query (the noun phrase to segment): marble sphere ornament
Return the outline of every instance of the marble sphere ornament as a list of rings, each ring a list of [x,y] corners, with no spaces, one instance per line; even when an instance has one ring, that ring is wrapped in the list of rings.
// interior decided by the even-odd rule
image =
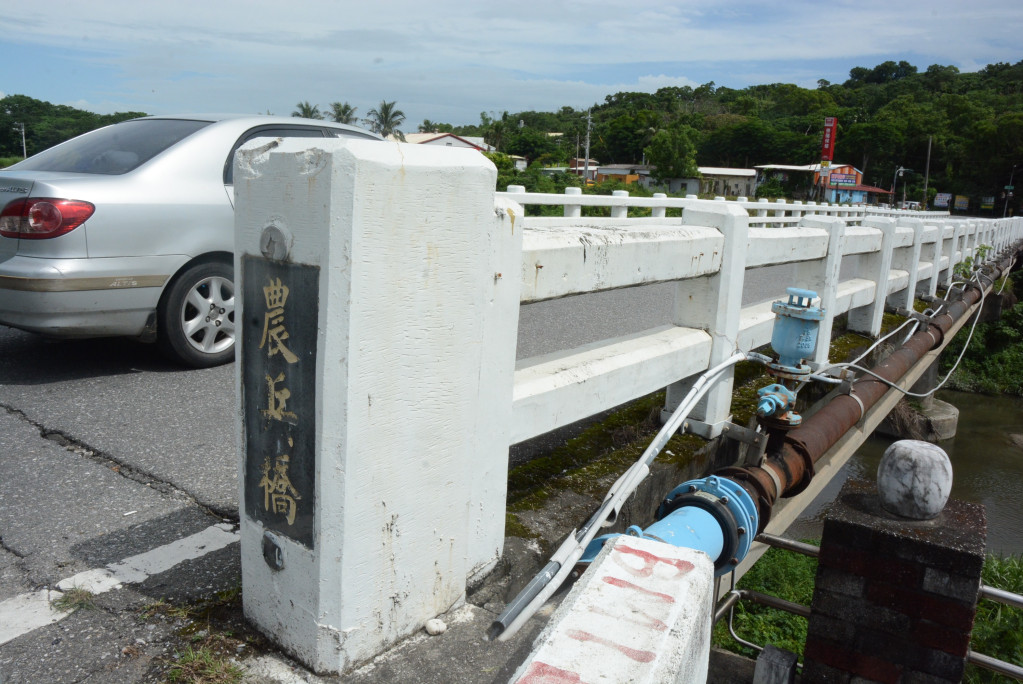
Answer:
[[[899,440],[887,448],[878,467],[877,485],[882,507],[889,512],[907,518],[918,520],[927,520],[937,517],[943,509],[950,494],[953,478],[951,463],[945,451],[936,445],[928,442],[915,440]]]

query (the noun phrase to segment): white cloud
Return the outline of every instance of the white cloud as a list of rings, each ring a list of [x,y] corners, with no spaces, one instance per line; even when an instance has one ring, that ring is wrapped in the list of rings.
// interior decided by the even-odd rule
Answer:
[[[397,100],[412,122],[426,118],[463,123],[476,121],[479,111],[585,107],[618,90],[652,91],[668,85],[693,86],[726,75],[732,88],[759,82],[795,82],[812,87],[823,74],[818,63],[846,59],[851,65],[870,66],[887,59],[907,59],[922,69],[931,63],[953,64],[967,71],[994,61],[1018,61],[1021,57],[1016,32],[1023,23],[1023,4],[1017,0],[979,0],[964,11],[962,0],[932,0],[925,9],[887,0],[794,0],[784,3],[738,0],[726,8],[692,0],[635,0],[627,5],[611,0],[497,3],[437,0],[425,12],[421,3],[397,0],[386,7],[352,0],[299,0],[282,12],[280,4],[269,0],[186,0],[161,4],[110,0],[99,3],[51,0],[24,16],[11,7],[0,7],[6,43],[45,47],[4,86],[15,93],[13,78],[23,78],[27,88],[45,82],[67,102],[86,101],[104,109],[160,112],[212,110],[290,113],[297,101],[350,101],[364,113],[382,99]],[[60,80],[66,69],[38,63],[50,56],[73,55],[76,74]]]

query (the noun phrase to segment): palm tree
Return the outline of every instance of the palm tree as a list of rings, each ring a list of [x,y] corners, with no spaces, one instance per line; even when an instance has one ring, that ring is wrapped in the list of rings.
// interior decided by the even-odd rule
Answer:
[[[422,123],[418,127],[418,131],[421,133],[431,133],[437,131],[437,124],[428,119],[424,119]]]
[[[385,137],[392,134],[401,141],[405,140],[403,133],[398,128],[405,120],[405,115],[401,110],[395,109],[396,101],[389,102],[381,101],[378,109],[370,110],[364,122],[375,132]]]
[[[292,112],[292,116],[311,119],[322,119],[323,117],[319,109],[318,105],[312,105],[307,101],[297,103],[296,110]]]
[[[334,102],[330,104],[331,111],[328,114],[333,121],[344,124],[354,124],[357,120],[355,113],[357,108],[352,106],[347,102]]]

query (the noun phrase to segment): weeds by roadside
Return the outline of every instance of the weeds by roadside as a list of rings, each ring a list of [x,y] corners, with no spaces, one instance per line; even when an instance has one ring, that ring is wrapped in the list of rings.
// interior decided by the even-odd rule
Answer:
[[[210,634],[197,643],[187,645],[184,649],[174,653],[175,661],[167,671],[167,681],[185,684],[235,684],[242,681],[243,671],[231,659],[235,654],[235,641],[223,635]]]
[[[95,601],[95,594],[87,589],[76,587],[72,588],[62,592],[61,596],[55,599],[50,602],[51,607],[59,611],[72,613],[81,610],[92,610],[96,608]]]
[[[188,684],[232,684],[242,681],[243,673],[237,661],[268,645],[264,638],[252,630],[243,617],[241,605],[241,588],[240,584],[198,602],[190,604],[174,604],[161,598],[140,607],[138,614],[142,621],[158,620],[173,621],[180,641],[172,656],[155,659],[151,675],[163,681]]]

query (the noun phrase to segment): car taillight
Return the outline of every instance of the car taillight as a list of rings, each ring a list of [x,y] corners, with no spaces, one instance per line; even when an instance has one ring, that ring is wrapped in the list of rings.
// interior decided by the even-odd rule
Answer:
[[[11,238],[32,239],[42,239],[53,238],[70,232],[87,220],[95,211],[95,206],[89,202],[54,198],[21,198],[8,203],[0,213],[0,235]]]

